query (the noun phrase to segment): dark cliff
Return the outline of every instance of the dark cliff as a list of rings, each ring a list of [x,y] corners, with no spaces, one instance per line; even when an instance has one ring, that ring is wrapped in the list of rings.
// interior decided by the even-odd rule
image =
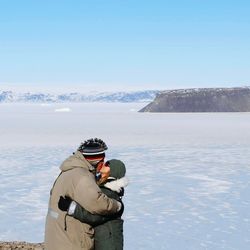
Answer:
[[[186,89],[172,90],[164,91],[157,95],[155,99],[150,103],[138,112],[250,112],[250,87],[242,87],[240,88],[210,88],[190,89]]]

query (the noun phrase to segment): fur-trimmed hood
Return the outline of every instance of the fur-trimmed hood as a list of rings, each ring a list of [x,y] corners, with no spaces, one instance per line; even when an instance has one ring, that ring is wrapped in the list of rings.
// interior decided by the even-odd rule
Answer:
[[[120,193],[122,189],[126,187],[128,185],[129,181],[127,177],[123,177],[119,179],[115,179],[109,178],[107,183],[104,184],[104,188],[105,187],[109,189],[118,193]]]

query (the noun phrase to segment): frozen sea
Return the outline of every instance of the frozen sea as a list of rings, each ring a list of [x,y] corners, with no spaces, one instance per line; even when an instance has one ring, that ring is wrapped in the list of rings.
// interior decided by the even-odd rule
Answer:
[[[250,113],[147,113],[137,113],[146,103],[113,104],[102,103],[90,104],[0,104],[0,240],[19,240],[33,242],[43,242],[44,226],[50,189],[54,180],[59,173],[59,166],[77,147],[81,141],[93,137],[101,137],[108,145],[107,159],[118,158],[125,162],[130,183],[126,190],[124,199],[125,205],[124,222],[125,250],[157,250],[161,249],[168,250],[246,250],[250,248]]]

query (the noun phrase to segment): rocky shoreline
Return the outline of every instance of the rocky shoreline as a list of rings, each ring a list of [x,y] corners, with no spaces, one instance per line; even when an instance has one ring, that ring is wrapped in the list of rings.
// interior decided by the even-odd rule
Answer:
[[[31,250],[44,250],[45,248],[43,243],[36,243],[20,242],[15,241],[13,242],[4,242],[0,241],[0,250],[12,250],[16,249]]]

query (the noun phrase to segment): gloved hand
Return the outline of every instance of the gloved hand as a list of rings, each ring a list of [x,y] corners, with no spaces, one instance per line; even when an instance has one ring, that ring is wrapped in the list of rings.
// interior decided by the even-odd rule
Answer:
[[[72,201],[72,199],[68,196],[62,197],[64,196],[60,196],[60,198],[58,204],[58,208],[63,211],[68,211],[70,205]]]

